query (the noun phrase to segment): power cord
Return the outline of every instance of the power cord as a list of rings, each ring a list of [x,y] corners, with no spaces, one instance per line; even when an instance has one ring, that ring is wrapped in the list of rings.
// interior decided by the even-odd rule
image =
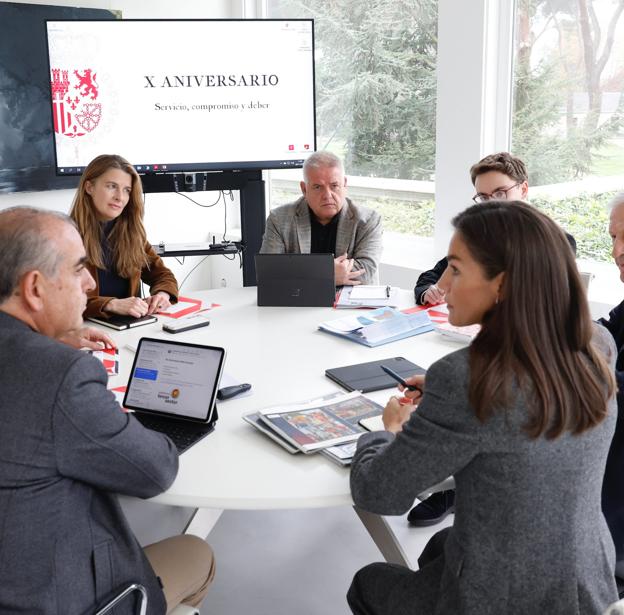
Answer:
[[[214,203],[210,204],[202,204],[190,197],[186,194],[181,192],[175,191],[175,195],[176,194],[183,197],[189,200],[196,205],[203,208],[210,208],[216,206],[220,201],[223,196],[223,198],[225,203],[224,191],[220,190],[217,199]]]
[[[192,273],[200,266],[210,255],[206,255],[193,267],[185,277],[179,286],[179,290],[181,290],[184,284]]]

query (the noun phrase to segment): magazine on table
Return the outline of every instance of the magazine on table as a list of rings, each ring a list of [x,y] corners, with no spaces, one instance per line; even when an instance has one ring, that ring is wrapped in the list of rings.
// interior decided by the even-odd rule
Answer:
[[[298,451],[309,453],[339,444],[355,441],[366,430],[359,424],[359,420],[382,414],[383,409],[380,405],[365,397],[358,390],[347,394],[339,393],[327,397],[300,403],[276,406],[264,409],[243,418],[291,452],[293,447]]]
[[[319,330],[371,347],[375,347],[381,345],[430,331],[434,328],[428,313],[424,311],[405,313],[390,307],[384,307],[362,314],[344,317],[319,324]]]

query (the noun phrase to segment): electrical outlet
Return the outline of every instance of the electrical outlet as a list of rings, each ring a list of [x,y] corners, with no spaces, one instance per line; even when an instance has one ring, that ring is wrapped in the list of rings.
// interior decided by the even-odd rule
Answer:
[[[223,288],[227,287],[227,279],[225,278],[221,278],[220,284]]]

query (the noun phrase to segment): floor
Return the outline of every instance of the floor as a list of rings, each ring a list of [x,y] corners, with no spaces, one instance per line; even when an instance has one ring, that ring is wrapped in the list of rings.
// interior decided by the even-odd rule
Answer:
[[[217,576],[201,611],[202,615],[324,615],[346,615],[350,613],[344,597],[354,573],[368,563],[382,560],[381,555],[351,508],[339,508],[271,511],[225,511],[207,539],[215,551],[217,563]],[[190,509],[176,508],[125,499],[123,505],[131,524],[141,543],[146,544],[180,532],[191,513]],[[411,562],[415,562],[430,536],[438,530],[452,523],[453,514],[435,528],[409,528],[404,516],[389,518],[395,532]]]

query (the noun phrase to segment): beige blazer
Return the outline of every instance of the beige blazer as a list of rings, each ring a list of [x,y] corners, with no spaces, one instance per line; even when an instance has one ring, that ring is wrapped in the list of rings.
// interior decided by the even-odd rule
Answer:
[[[346,253],[349,258],[355,259],[355,268],[364,269],[366,273],[360,279],[363,284],[378,284],[378,267],[382,250],[382,224],[380,215],[374,210],[355,205],[348,197],[339,214],[336,241],[336,256]],[[311,253],[311,230],[309,210],[305,196],[296,201],[272,210],[267,220],[266,228],[260,253]]]

